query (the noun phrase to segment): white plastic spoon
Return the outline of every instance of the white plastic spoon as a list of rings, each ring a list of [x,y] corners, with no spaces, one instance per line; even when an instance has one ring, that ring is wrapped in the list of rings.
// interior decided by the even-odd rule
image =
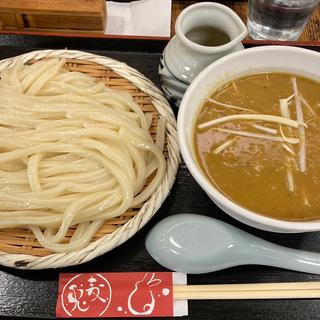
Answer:
[[[316,274],[320,274],[320,253],[310,252],[283,247],[266,241],[247,233],[221,221],[205,216],[193,214],[179,214],[164,219],[157,224],[153,228],[146,237],[146,247],[148,252],[158,263],[167,268],[176,271],[192,274],[197,274],[215,271],[239,265],[247,265],[251,264],[272,266],[282,268]]]

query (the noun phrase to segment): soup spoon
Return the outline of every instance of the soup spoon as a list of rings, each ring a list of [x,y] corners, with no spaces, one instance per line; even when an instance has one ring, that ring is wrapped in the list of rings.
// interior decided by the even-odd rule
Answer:
[[[320,253],[310,252],[288,248],[274,244],[256,237],[219,220],[205,216],[193,214],[179,214],[164,219],[157,224],[153,228],[148,234],[145,242],[147,251],[158,263],[167,268],[175,271],[192,274],[207,273],[235,266],[252,264],[259,265],[266,265],[309,273],[320,274]]]

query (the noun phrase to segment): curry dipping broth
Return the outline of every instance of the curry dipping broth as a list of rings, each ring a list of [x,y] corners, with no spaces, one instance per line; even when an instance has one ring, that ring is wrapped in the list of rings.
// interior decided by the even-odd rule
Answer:
[[[243,207],[269,217],[285,220],[311,220],[320,219],[320,83],[306,78],[290,74],[280,73],[260,73],[242,77],[226,84],[209,97],[200,109],[194,128],[194,144],[197,160],[202,170],[210,181],[225,195]],[[212,125],[208,122],[219,117],[221,121]],[[242,115],[241,118],[226,117],[234,115]],[[267,120],[263,119],[264,115],[272,115]],[[285,124],[288,119],[291,125]]]

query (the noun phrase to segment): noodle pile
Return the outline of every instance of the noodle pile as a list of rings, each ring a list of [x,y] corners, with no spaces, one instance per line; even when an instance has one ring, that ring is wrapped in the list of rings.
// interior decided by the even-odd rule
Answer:
[[[26,66],[18,59],[12,67],[4,69],[0,75],[0,228],[24,227],[29,228],[42,246],[56,252],[70,252],[85,247],[106,220],[119,216],[129,209],[142,203],[156,190],[163,178],[165,171],[165,161],[160,148],[155,145],[149,133],[150,120],[133,100],[129,93],[106,88],[103,83],[97,83],[94,78],[79,72],[69,72],[63,68],[64,60],[53,59]],[[69,242],[64,239],[70,226],[76,228]]]

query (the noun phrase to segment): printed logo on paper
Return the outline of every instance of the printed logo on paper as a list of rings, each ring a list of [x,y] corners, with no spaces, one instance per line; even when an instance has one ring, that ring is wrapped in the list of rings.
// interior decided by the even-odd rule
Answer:
[[[57,317],[145,317],[173,316],[172,274],[168,272],[152,273],[134,272],[132,273],[108,273],[76,274],[61,274],[59,281],[59,292],[56,310]]]

